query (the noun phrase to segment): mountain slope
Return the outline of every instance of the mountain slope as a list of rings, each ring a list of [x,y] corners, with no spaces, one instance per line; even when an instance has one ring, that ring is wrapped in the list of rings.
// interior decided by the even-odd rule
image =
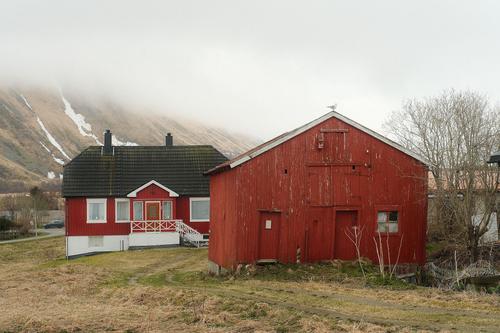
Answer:
[[[191,120],[182,120],[149,111],[140,113],[104,99],[90,98],[54,89],[30,88],[0,88],[0,192],[18,191],[23,190],[30,186],[42,184],[47,187],[58,188],[62,171],[62,165],[90,145],[100,145],[103,140],[102,133],[109,128],[114,133],[114,145],[163,145],[166,132],[171,132],[174,137],[174,144],[211,144],[227,156],[231,157],[253,147],[257,142],[244,136],[231,134],[225,130],[209,127]]]

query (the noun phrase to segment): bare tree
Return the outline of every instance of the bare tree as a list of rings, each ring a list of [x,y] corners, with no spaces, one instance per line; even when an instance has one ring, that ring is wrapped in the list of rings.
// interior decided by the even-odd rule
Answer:
[[[471,260],[476,261],[479,255],[478,248],[479,240],[488,231],[491,215],[495,210],[495,196],[498,188],[499,172],[497,167],[488,166],[485,162],[490,154],[500,147],[500,113],[498,109],[491,106],[486,97],[475,92],[448,90],[438,96],[420,100],[414,99],[406,101],[401,110],[394,112],[385,126],[392,137],[403,145],[425,157],[429,163],[429,170],[432,175],[430,186],[434,196],[435,209],[433,218],[443,230],[443,234],[463,243],[469,251]]]
[[[364,278],[366,278],[365,272],[362,263],[362,259],[360,249],[361,245],[361,241],[364,229],[364,226],[360,227],[356,226],[353,226],[351,231],[347,227],[344,231],[349,240],[352,242],[355,247],[357,259]]]
[[[4,210],[9,212],[10,218],[13,222],[15,219],[15,214],[18,208],[18,203],[15,196],[11,195],[10,195],[3,197],[0,202],[0,208]]]

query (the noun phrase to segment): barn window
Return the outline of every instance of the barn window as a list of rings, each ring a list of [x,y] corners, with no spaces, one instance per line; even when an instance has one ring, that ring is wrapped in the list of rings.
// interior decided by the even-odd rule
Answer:
[[[139,201],[135,201],[133,204],[133,209],[134,221],[139,221],[143,220],[143,202]]]
[[[129,199],[115,199],[115,210],[116,222],[129,222],[130,218],[130,206]]]
[[[106,199],[87,199],[87,223],[106,223]]]
[[[206,197],[207,198],[190,198],[190,212],[191,222],[207,222],[209,221],[210,213],[210,198]]]
[[[378,227],[377,231],[383,233],[396,233],[398,232],[398,228],[399,216],[398,211],[379,211],[377,217],[377,223]]]
[[[162,215],[164,220],[168,220],[172,219],[172,201],[164,201],[162,205]]]

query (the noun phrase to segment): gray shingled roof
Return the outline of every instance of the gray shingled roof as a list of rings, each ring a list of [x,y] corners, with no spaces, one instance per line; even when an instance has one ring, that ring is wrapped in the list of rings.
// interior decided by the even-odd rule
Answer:
[[[132,191],[150,181],[154,180],[174,191],[180,195],[209,196],[209,177],[203,176],[204,172],[226,161],[226,157],[213,147],[207,145],[193,146],[154,146],[114,147],[114,155],[102,155],[102,146],[93,146],[86,149],[64,167],[64,172],[62,192],[64,197],[73,197],[82,196],[89,197],[112,196],[125,196]]]

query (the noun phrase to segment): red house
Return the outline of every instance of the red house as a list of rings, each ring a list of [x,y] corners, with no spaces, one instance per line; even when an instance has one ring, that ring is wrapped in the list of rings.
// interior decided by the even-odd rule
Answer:
[[[207,243],[209,227],[209,179],[202,173],[227,160],[221,153],[211,146],[176,146],[170,133],[166,136],[166,146],[112,146],[112,135],[109,130],[105,132],[104,146],[93,146],[86,149],[64,167],[63,187],[62,191],[66,204],[66,226],[67,256],[71,257],[98,252],[115,251],[122,251],[132,247],[169,246],[176,246],[183,242],[199,246]]]
[[[396,262],[400,246],[399,263],[421,264],[425,262],[426,217],[427,205],[427,165],[422,158],[392,141],[336,112],[331,112],[307,124],[279,136],[241,155],[210,170],[211,214],[209,257],[211,271],[215,273],[233,269],[239,264],[278,261],[282,263],[313,262],[337,258],[349,260],[355,258],[355,246],[346,236],[356,228],[363,231],[360,243],[361,255],[370,258],[374,263],[378,261],[374,239],[378,239],[379,231],[384,250],[385,262]],[[390,251],[390,259],[385,249],[388,242]]]

